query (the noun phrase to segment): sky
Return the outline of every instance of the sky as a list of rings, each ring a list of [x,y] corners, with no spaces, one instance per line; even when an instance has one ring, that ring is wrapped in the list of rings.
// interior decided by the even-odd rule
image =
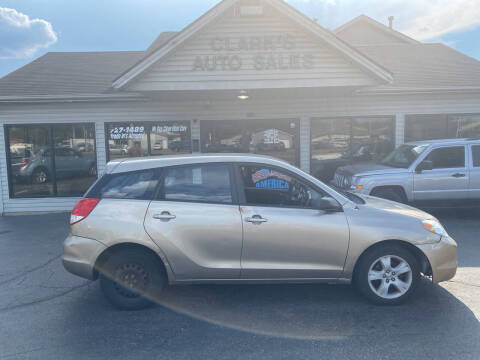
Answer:
[[[179,31],[220,1],[218,0],[0,0],[0,78],[48,52],[141,50],[145,50],[161,31]],[[286,0],[309,17],[318,19],[319,24],[329,29],[334,29],[362,13],[386,24],[388,16],[395,15],[394,28],[418,40],[429,42],[442,42],[470,56],[480,60],[480,0]]]

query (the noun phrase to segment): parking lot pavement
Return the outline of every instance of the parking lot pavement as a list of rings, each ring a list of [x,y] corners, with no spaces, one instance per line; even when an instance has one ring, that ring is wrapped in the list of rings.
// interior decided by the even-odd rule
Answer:
[[[377,307],[368,303],[348,285],[301,285],[185,286],[168,289],[160,306],[141,312],[121,312],[112,308],[102,297],[98,285],[72,276],[64,271],[60,259],[62,241],[68,232],[67,214],[8,217],[0,217],[0,359],[63,359],[80,358],[99,359],[108,358],[135,359],[147,358],[172,359],[461,359],[480,359],[480,239],[478,235],[480,215],[467,210],[435,212],[459,244],[459,273],[453,280],[439,286],[424,280],[415,298],[406,305],[395,307]]]

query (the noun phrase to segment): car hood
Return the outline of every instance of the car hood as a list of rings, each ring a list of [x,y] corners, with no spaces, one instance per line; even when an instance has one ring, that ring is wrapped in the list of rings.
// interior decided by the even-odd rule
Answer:
[[[388,200],[366,195],[362,195],[356,194],[356,195],[361,197],[365,202],[365,206],[373,208],[380,210],[407,216],[417,218],[421,220],[430,220],[432,219],[437,220],[436,218],[428,213],[413,207],[403,204]]]
[[[374,163],[359,163],[340,167],[337,171],[338,173],[350,176],[365,176],[369,175],[392,174],[405,173],[409,170],[402,168],[396,168],[380,164]]]

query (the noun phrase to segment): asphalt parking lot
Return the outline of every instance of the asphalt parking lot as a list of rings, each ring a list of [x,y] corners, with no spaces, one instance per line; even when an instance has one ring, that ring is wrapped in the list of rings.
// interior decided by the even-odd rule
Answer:
[[[459,272],[453,280],[438,286],[424,280],[415,298],[406,305],[395,307],[377,307],[368,303],[348,285],[293,285],[185,286],[168,289],[161,305],[141,312],[121,312],[112,308],[101,295],[98,284],[82,280],[65,272],[60,261],[62,242],[68,231],[68,214],[0,217],[0,359],[102,359],[106,358],[127,359],[155,358],[162,359],[480,359],[480,211],[464,210],[444,210],[436,214],[459,244]]]

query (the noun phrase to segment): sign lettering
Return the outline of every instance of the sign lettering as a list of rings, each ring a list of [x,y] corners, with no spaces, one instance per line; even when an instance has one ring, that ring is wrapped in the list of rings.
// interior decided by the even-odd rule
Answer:
[[[210,40],[210,49],[215,55],[197,56],[194,61],[193,71],[237,71],[246,68],[251,68],[258,71],[268,70],[313,69],[315,64],[315,59],[313,54],[307,53],[296,52],[297,45],[295,37],[290,34],[282,34],[284,35],[254,36],[250,36],[234,38],[218,36]]]

